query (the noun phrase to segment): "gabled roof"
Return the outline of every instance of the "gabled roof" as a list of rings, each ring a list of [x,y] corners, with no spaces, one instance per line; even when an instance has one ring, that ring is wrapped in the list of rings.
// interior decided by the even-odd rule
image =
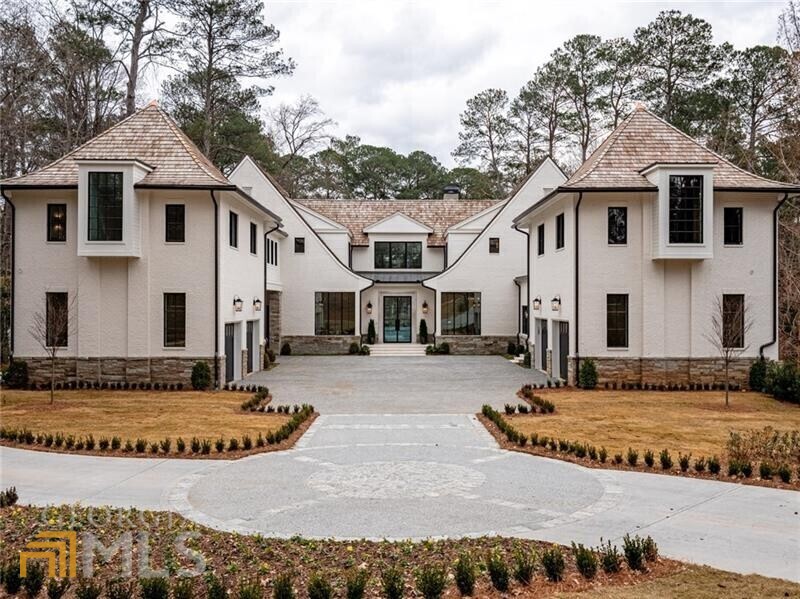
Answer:
[[[105,131],[63,157],[34,172],[0,181],[3,187],[70,187],[78,185],[78,161],[137,161],[152,169],[136,185],[141,187],[154,186],[209,187],[234,188],[231,183],[180,129],[177,125],[158,105],[153,102]]]
[[[353,246],[365,246],[369,244],[368,237],[364,230],[374,223],[399,212],[433,229],[428,238],[428,246],[444,246],[446,230],[451,226],[503,200],[472,200],[450,199],[414,200],[333,200],[301,199],[296,202],[322,215],[347,227],[351,232]]]
[[[647,189],[656,187],[641,173],[648,168],[660,164],[693,164],[714,166],[714,187],[718,189],[771,190],[781,191],[794,189],[796,186],[778,182],[750,173],[736,166],[673,126],[642,107],[638,108],[619,125],[579,168],[560,189],[564,190],[625,189]]]

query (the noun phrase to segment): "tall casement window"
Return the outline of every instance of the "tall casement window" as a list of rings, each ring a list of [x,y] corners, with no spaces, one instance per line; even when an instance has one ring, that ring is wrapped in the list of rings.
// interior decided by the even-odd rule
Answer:
[[[355,292],[315,292],[315,335],[355,335]]]
[[[740,294],[724,294],[722,302],[723,316],[723,345],[727,348],[743,348],[745,341],[745,302],[744,295]]]
[[[623,245],[627,244],[627,207],[608,207],[608,245]]]
[[[496,237],[491,237],[493,238],[489,238],[489,254],[500,254],[500,238]]]
[[[628,348],[628,311],[629,303],[627,294],[607,294],[607,348]]]
[[[442,335],[480,335],[481,329],[481,294],[477,292],[445,292],[441,294],[442,330]]]
[[[186,327],[186,293],[164,293],[164,347],[185,347]]]
[[[416,269],[422,267],[422,242],[387,242],[377,241],[374,245],[374,260],[375,268],[388,269]]]
[[[703,244],[703,175],[670,175],[669,180],[669,242],[677,244]]]
[[[68,347],[69,320],[68,294],[65,292],[48,292],[46,295],[46,343],[48,347]]]
[[[266,245],[267,259],[267,263],[276,267],[278,263],[278,244],[273,240],[267,238]]]
[[[521,306],[521,333],[525,335],[529,334],[529,306]]]
[[[47,242],[66,242],[66,221],[67,217],[66,210],[66,204],[47,204]]]
[[[258,237],[257,224],[255,223],[250,223],[250,228],[249,226],[250,234],[249,244],[250,246],[250,254],[257,254],[257,241]]]
[[[543,255],[545,251],[545,226],[543,223],[537,226],[537,255]]]
[[[238,214],[232,211],[229,214],[229,244],[231,247],[238,248]]]
[[[565,216],[563,213],[556,216],[556,249],[562,249],[565,245]]]
[[[743,209],[740,207],[724,207],[724,245],[743,245]]]
[[[179,243],[185,242],[185,206],[182,204],[167,204],[165,207],[165,220],[166,224],[165,239],[166,242]]]
[[[88,172],[88,241],[123,241],[123,172]]]
[[[305,238],[301,237],[294,237],[294,252],[300,254],[305,253]]]

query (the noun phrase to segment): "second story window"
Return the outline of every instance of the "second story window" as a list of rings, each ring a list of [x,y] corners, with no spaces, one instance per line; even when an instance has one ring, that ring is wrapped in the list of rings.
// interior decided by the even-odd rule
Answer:
[[[724,207],[724,245],[743,245],[743,209],[740,207]]]
[[[165,219],[166,223],[165,238],[165,242],[178,243],[183,243],[185,240],[185,206],[182,204],[167,204],[165,207]]]
[[[266,259],[268,264],[275,266],[277,266],[278,262],[278,244],[273,240],[267,238],[266,243],[266,253],[267,251]]]
[[[537,232],[537,255],[543,255],[545,251],[545,226],[542,222],[542,224],[538,225]]]
[[[627,207],[608,207],[608,245],[623,245],[627,244]]]
[[[231,211],[229,214],[229,243],[231,247],[238,248],[238,214]]]
[[[489,253],[494,254],[500,254],[500,239],[496,237],[489,238]]]
[[[305,238],[301,237],[294,237],[294,253],[301,254],[305,253]]]
[[[387,242],[377,241],[374,245],[374,262],[375,268],[384,269],[415,269],[422,268],[422,242]]]
[[[669,180],[669,243],[676,244],[703,244],[703,175],[670,175]]]
[[[257,236],[258,234],[257,229],[257,225],[254,223],[250,223],[250,254],[257,254]]]
[[[556,216],[556,249],[562,249],[565,245],[565,217],[563,213]]]
[[[66,242],[66,221],[67,217],[66,210],[66,204],[47,204],[47,217],[48,221],[47,242]]]
[[[122,241],[123,237],[123,172],[88,172],[88,241]]]

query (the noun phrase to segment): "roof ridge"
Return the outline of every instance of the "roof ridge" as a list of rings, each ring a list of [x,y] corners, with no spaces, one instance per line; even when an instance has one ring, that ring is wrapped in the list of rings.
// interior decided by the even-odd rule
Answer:
[[[189,155],[196,165],[210,177],[219,181],[218,175],[210,171],[204,162],[198,158],[195,151],[199,153],[210,162],[210,159],[202,153],[198,147],[193,143],[172,118],[156,104],[149,104],[144,110],[151,108],[155,109],[169,127],[173,134]],[[230,182],[221,170],[217,169],[222,178],[221,182],[230,183]]]
[[[644,110],[636,109],[616,128],[610,134],[601,144],[596,151],[591,154],[587,160],[591,160],[595,157],[595,152],[599,152],[595,161],[583,174],[573,180],[569,180],[563,184],[566,186],[574,184],[579,182],[591,174],[597,165],[609,151],[619,139],[622,133],[632,121],[635,115]]]

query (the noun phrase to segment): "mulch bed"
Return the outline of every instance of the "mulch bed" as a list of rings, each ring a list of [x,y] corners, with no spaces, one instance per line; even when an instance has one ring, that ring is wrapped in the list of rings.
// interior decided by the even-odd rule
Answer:
[[[722,462],[722,468],[719,474],[713,474],[707,471],[697,473],[692,467],[686,472],[681,471],[677,464],[677,458],[673,456],[674,464],[672,469],[663,471],[656,455],[656,462],[652,468],[643,463],[643,451],[639,455],[639,464],[631,467],[625,460],[620,465],[613,461],[613,455],[609,455],[606,462],[602,463],[598,460],[593,460],[588,457],[580,458],[570,453],[530,444],[530,439],[525,446],[510,442],[507,438],[491,420],[480,413],[476,416],[503,449],[575,463],[589,468],[631,471],[674,476],[697,479],[712,480],[788,490],[800,491],[800,480],[795,473],[794,479],[788,483],[784,483],[778,479],[766,480],[759,479],[757,469],[751,478],[740,476],[726,476],[726,464]],[[513,424],[513,418],[509,421]]]
[[[83,455],[91,455],[108,457],[145,458],[233,460],[256,454],[287,450],[293,447],[315,420],[319,414],[314,412],[287,438],[278,443],[271,444],[265,443],[264,447],[256,447],[256,437],[251,437],[254,445],[252,449],[246,451],[241,448],[241,439],[239,439],[240,450],[229,451],[227,443],[229,439],[225,439],[225,448],[224,452],[218,452],[214,446],[215,438],[209,438],[212,444],[211,453],[207,454],[197,453],[191,453],[189,445],[190,439],[186,439],[187,447],[185,452],[178,454],[174,438],[170,452],[166,454],[160,450],[156,453],[151,453],[149,443],[145,452],[111,450],[109,446],[106,450],[101,450],[96,445],[94,450],[86,450],[68,449],[63,445],[59,448],[35,443],[31,444],[10,441],[5,439],[0,441],[0,445],[3,446],[34,451]]]
[[[154,569],[164,568],[173,576],[180,568],[191,568],[195,563],[174,550],[174,541],[179,534],[189,532],[197,535],[184,542],[186,547],[199,551],[206,561],[206,572],[212,571],[223,580],[227,589],[235,589],[242,580],[257,581],[264,591],[264,597],[271,596],[274,579],[289,572],[293,575],[295,589],[302,598],[311,575],[323,575],[333,586],[337,596],[344,596],[345,577],[355,569],[365,569],[369,574],[366,597],[382,597],[380,575],[391,567],[399,569],[404,578],[407,597],[419,597],[414,588],[415,573],[422,565],[434,565],[446,568],[449,576],[445,598],[460,597],[452,577],[453,563],[462,552],[468,551],[476,562],[483,562],[490,551],[498,551],[513,573],[515,551],[538,554],[552,546],[543,542],[492,537],[470,539],[415,542],[306,540],[298,538],[283,540],[221,532],[203,527],[172,513],[72,506],[42,508],[16,506],[0,509],[0,538],[2,542],[2,557],[6,559],[18,551],[41,530],[79,530],[79,569],[81,562],[81,533],[92,533],[105,547],[109,547],[125,532],[133,532],[134,553],[141,555],[137,533],[146,532],[149,540],[150,566]],[[484,568],[480,564],[475,596],[495,598],[512,596],[526,598],[547,596],[555,593],[633,585],[677,572],[686,567],[681,563],[661,558],[648,565],[647,572],[630,571],[624,563],[618,573],[609,576],[600,569],[594,580],[586,580],[578,573],[570,549],[563,547],[566,568],[564,580],[557,583],[546,581],[539,560],[532,584],[525,586],[512,580],[509,593],[499,593],[492,588]],[[121,551],[105,563],[96,555],[93,579],[102,584],[120,576]],[[194,581],[194,597],[206,597],[205,585],[200,577]],[[134,577],[138,572],[138,560],[133,557]],[[65,597],[74,598],[75,583]],[[130,596],[138,596],[138,590],[132,591]]]

